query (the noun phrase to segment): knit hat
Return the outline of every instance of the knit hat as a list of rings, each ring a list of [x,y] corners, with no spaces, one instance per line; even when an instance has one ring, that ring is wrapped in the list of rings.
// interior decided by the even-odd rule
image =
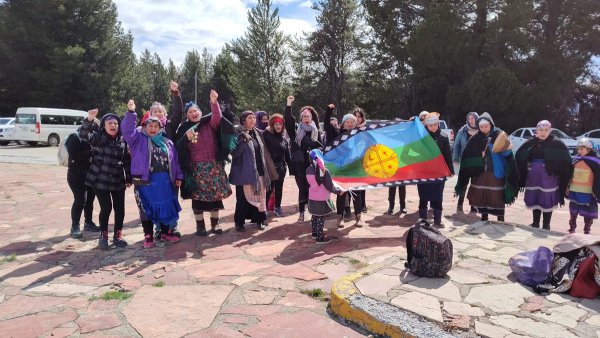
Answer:
[[[438,123],[439,123],[439,118],[440,114],[436,112],[431,112],[425,116],[425,120],[424,121],[425,125],[432,125]]]
[[[115,120],[117,121],[119,125],[119,129],[117,135],[118,136],[122,135],[121,134],[121,119],[116,115],[112,113],[108,113],[103,116],[100,121],[100,130],[104,131],[106,122],[110,120]]]
[[[145,125],[146,120],[151,116],[150,111],[147,111],[142,117],[141,122],[140,120],[140,125]]]
[[[349,113],[344,115],[341,122],[341,126],[343,126],[345,122],[349,119],[353,119],[357,124],[357,119],[355,115]]]
[[[160,120],[157,117],[153,116],[148,116],[144,121],[143,119],[142,125],[145,126],[150,123],[153,122],[158,123],[160,127],[162,124]]]
[[[421,111],[418,116],[419,116],[419,118],[420,120],[425,118],[429,113],[428,111]]]
[[[584,147],[589,149],[593,149],[594,147],[594,145],[592,141],[587,138],[580,138],[577,143],[577,147]]]

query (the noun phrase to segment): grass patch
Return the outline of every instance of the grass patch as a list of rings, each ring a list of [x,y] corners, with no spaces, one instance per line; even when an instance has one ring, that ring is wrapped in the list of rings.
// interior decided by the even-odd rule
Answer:
[[[104,301],[113,300],[126,300],[132,297],[132,294],[128,292],[120,291],[109,291],[107,292],[106,292],[100,296],[93,296],[89,299],[90,301],[101,300],[106,300]]]
[[[312,298],[322,301],[328,301],[329,299],[326,293],[324,292],[319,288],[314,288],[316,289],[305,289],[300,291],[301,293],[306,295]]]
[[[12,262],[16,260],[16,255],[15,253],[11,253],[10,255],[0,258],[0,264],[6,263],[8,262]]]
[[[353,258],[349,260],[349,263],[357,270],[359,270],[363,268],[368,266],[368,264],[356,259]]]
[[[161,288],[161,287],[165,286],[165,282],[161,280],[158,281],[153,284],[151,284],[155,287]]]

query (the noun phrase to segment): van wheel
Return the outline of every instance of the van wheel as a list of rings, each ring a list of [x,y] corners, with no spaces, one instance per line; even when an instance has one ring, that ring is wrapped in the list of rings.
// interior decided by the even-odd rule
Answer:
[[[60,137],[56,134],[51,134],[48,138],[48,145],[53,146],[58,146],[60,142]]]
[[[27,145],[32,146],[36,146],[38,142],[34,141],[27,141],[27,143],[26,141]]]

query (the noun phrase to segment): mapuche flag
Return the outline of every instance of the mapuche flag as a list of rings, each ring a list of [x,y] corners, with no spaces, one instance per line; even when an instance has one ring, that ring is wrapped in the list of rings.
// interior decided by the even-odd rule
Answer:
[[[444,180],[450,176],[450,171],[436,143],[418,119],[414,121],[370,123],[364,126],[344,133],[337,137],[325,150],[323,158],[334,182],[346,190],[358,190],[434,182]]]

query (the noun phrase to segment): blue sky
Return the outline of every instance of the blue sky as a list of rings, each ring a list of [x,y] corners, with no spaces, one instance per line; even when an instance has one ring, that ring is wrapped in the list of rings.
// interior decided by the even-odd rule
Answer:
[[[134,52],[138,55],[146,48],[153,52],[157,52],[165,64],[170,58],[179,66],[182,62],[186,53],[193,49],[201,50],[205,47],[214,55],[218,54],[225,43],[243,35],[248,25],[247,14],[248,10],[256,4],[256,0],[171,0],[167,2],[160,0],[113,0],[117,6],[119,18],[124,29],[132,32],[134,39]],[[281,30],[290,35],[300,34],[314,30],[315,24],[315,13],[311,8],[311,1],[303,0],[274,0],[274,6],[278,6],[280,10]]]

